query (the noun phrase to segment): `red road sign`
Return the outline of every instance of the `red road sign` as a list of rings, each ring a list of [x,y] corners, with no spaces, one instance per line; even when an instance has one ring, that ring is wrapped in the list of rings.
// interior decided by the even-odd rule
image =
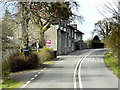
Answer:
[[[46,47],[51,47],[51,40],[46,40]]]

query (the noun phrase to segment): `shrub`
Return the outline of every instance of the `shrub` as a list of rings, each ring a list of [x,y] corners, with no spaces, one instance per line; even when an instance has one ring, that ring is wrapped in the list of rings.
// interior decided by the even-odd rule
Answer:
[[[92,41],[91,40],[90,48],[95,48],[93,49],[98,48],[104,48],[104,43],[100,43]]]
[[[92,39],[94,40],[90,40],[89,45],[90,48],[95,48],[93,49],[98,48],[104,48],[104,43],[101,43],[101,42],[98,36],[97,35]]]
[[[25,61],[26,65],[26,69],[33,69],[38,67],[39,63],[39,59],[37,55],[35,54],[31,54],[27,56],[26,55]]]
[[[41,62],[48,61],[52,60],[52,58],[53,60],[55,56],[54,55],[53,49],[51,48],[47,48],[45,47],[41,49],[39,53],[38,51],[37,53],[40,58]]]
[[[52,48],[45,48],[48,53],[50,53],[50,59],[54,59],[55,56]]]
[[[10,70],[11,72],[15,72],[19,71],[24,70],[25,65],[23,64],[25,64],[24,59],[23,57],[19,56],[10,56],[8,59],[8,61],[10,65]]]
[[[37,68],[39,63],[39,60],[37,55],[32,53],[33,54],[31,54],[27,56],[22,56],[16,55],[14,54],[9,57],[8,60],[10,66],[10,70],[11,72],[15,72],[24,70]]]
[[[42,63],[40,54],[40,50],[39,52],[37,51],[33,51],[32,53],[37,55],[39,62],[38,61],[39,64],[37,65],[41,65]]]
[[[37,68],[40,64],[41,65],[42,62],[52,60],[50,59],[54,59],[54,54],[53,49],[49,48],[45,48],[44,46],[40,52],[32,53],[27,56],[22,55],[22,53],[18,53],[11,55],[8,59],[8,61],[10,69],[11,72],[15,72],[25,70]]]
[[[9,76],[10,70],[9,63],[7,61],[3,61],[2,64],[2,77],[3,79],[7,78],[8,74]]]

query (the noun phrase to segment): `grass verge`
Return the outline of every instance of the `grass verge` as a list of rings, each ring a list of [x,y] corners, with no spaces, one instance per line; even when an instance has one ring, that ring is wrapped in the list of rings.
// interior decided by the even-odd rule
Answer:
[[[20,82],[16,80],[11,79],[7,79],[2,82],[2,86],[0,87],[5,88],[17,88],[24,84],[25,83]]]
[[[115,75],[120,79],[120,65],[119,67],[118,62],[117,58],[116,58],[112,55],[113,54],[109,52],[105,54],[107,55],[104,56],[104,60],[107,67],[111,70],[112,70]]]
[[[55,63],[57,61],[46,61],[42,64],[45,64],[50,65]]]
[[[0,87],[3,88],[17,88],[23,85],[25,83],[20,82],[16,80],[11,79],[7,79],[3,81],[1,86]],[[52,61],[46,61],[42,64],[46,66],[44,67],[49,66],[55,63],[57,61],[54,60]]]

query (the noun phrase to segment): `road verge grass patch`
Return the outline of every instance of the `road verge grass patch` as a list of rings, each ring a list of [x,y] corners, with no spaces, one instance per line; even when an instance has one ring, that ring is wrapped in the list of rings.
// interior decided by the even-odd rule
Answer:
[[[0,87],[5,88],[17,88],[24,84],[25,83],[20,82],[16,80],[11,79],[7,79],[2,82],[2,86]]]
[[[117,58],[114,57],[112,53],[109,52],[108,51],[104,57],[104,60],[107,67],[112,70],[115,75],[120,79],[120,65],[119,67]]]
[[[46,61],[42,64],[45,64],[50,65],[55,63],[57,61]]]

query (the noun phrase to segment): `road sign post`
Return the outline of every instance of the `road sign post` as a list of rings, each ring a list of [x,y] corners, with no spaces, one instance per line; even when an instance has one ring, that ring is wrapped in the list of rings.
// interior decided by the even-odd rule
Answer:
[[[21,49],[21,52],[25,52],[24,53],[25,56],[29,55],[31,50],[29,49]]]

